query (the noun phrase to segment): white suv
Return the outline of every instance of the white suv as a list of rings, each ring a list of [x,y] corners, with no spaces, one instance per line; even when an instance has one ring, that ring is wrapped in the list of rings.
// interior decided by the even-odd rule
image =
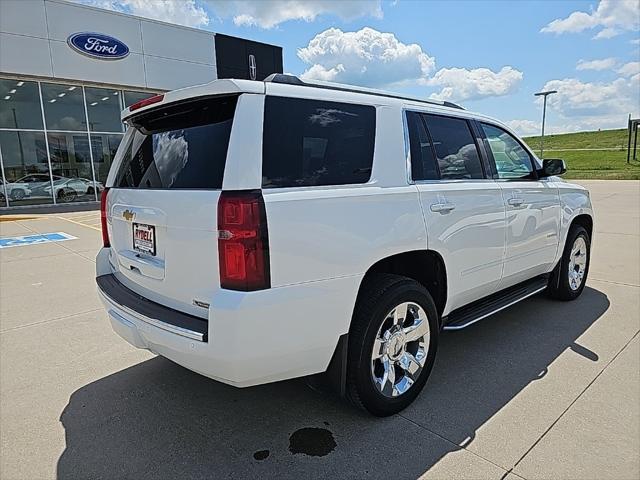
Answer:
[[[210,378],[239,387],[318,374],[357,405],[380,417],[405,408],[421,391],[434,363],[440,330],[462,328],[543,290],[562,300],[574,300],[583,290],[588,273],[593,214],[587,190],[556,177],[565,171],[562,160],[538,160],[525,144],[504,124],[449,103],[412,99],[384,92],[332,84],[311,84],[280,73],[263,82],[220,80],[143,100],[122,112],[129,127],[115,158],[102,197],[103,247],[97,257],[97,284],[114,330],[132,345],[149,350]]]

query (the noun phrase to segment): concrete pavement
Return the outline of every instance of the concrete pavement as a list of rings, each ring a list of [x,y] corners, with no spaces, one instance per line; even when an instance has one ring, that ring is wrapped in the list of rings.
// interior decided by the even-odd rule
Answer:
[[[91,478],[333,478],[608,479],[636,479],[640,477],[640,181],[587,181],[597,213],[592,263],[588,285],[579,301],[561,304],[539,295],[459,332],[444,332],[432,376],[416,403],[399,415],[384,419],[371,418],[332,397],[312,391],[302,379],[240,390],[211,381],[150,353],[133,349],[112,332],[95,291],[93,256],[101,244],[97,211],[0,221],[0,237],[64,231],[77,240],[0,250],[0,479]],[[292,453],[291,434],[305,428],[304,432],[323,433],[336,443],[316,456]],[[308,440],[320,444],[320,436]]]

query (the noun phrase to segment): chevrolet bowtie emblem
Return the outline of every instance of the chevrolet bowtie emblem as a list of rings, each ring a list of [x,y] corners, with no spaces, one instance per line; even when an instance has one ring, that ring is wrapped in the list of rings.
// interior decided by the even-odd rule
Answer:
[[[122,215],[127,221],[131,221],[135,217],[135,213],[129,210],[125,210],[122,214]]]

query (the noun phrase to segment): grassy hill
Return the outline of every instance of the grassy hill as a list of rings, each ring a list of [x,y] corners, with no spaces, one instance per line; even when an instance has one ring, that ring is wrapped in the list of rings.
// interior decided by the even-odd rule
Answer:
[[[544,142],[544,158],[561,158],[565,160],[568,170],[564,177],[576,179],[640,179],[640,161],[626,163],[627,129],[618,129],[616,130],[608,130],[551,135],[545,135]],[[540,137],[525,137],[525,142],[539,155],[540,143]],[[640,150],[636,156],[640,159]]]

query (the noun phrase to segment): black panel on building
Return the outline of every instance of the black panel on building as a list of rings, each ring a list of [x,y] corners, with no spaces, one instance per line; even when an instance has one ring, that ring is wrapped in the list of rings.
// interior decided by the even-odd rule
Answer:
[[[215,41],[217,72],[218,78],[234,78],[239,79],[262,80],[273,73],[283,73],[282,47],[275,46],[221,34],[215,34]]]

